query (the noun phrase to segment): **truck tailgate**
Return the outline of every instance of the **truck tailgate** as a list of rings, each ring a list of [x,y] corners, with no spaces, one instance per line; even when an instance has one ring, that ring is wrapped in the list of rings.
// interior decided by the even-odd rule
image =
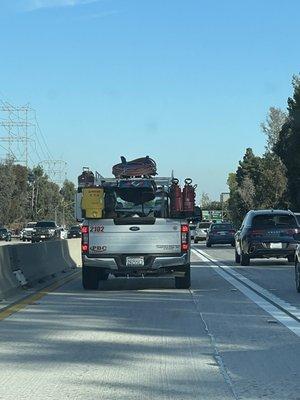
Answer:
[[[181,252],[181,225],[179,220],[163,219],[156,219],[154,224],[148,225],[139,225],[137,220],[136,224],[124,225],[115,225],[113,220],[103,220],[97,220],[89,221],[89,252],[91,255],[112,254],[177,254]]]

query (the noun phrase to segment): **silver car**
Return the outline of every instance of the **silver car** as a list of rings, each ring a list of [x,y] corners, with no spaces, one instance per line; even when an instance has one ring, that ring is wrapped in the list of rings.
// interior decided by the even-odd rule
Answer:
[[[203,241],[207,239],[206,238],[207,232],[211,224],[211,222],[198,222],[195,229],[194,242],[196,245],[199,241]]]

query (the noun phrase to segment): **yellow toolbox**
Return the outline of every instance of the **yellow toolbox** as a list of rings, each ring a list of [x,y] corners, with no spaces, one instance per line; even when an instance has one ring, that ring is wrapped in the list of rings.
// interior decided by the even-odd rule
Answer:
[[[82,205],[83,214],[85,218],[102,218],[103,216],[104,202],[104,190],[101,188],[85,188],[82,192],[82,200],[81,207]]]

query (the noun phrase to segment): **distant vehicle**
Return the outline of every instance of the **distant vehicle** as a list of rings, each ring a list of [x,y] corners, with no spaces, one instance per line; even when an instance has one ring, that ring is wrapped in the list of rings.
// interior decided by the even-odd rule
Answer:
[[[52,240],[61,238],[61,229],[60,227],[56,225],[55,221],[38,221],[32,233],[32,234],[31,242],[33,243],[41,241]]]
[[[8,229],[4,228],[0,228],[0,240],[11,241],[11,233]]]
[[[250,258],[287,258],[289,262],[294,262],[295,252],[298,244],[299,236],[299,227],[295,216],[291,211],[283,210],[251,210],[246,215],[241,227],[235,235],[235,261],[244,266],[250,265]]]
[[[24,230],[25,229],[22,229],[19,234],[19,239],[22,240],[23,240]]]
[[[300,212],[295,212],[294,214],[296,218],[297,222],[300,228]]]
[[[207,221],[209,222],[201,222],[197,223],[194,236],[194,243],[196,243],[196,245],[199,241],[203,241],[206,240],[207,232],[211,224],[211,222]]]
[[[68,239],[75,238],[81,238],[81,227],[77,225],[78,226],[71,226],[68,231],[67,236]]]
[[[235,236],[236,231],[231,223],[212,223],[209,228],[207,232],[206,241],[206,247],[210,247],[215,244],[230,244],[233,248],[235,244],[235,239],[234,234]]]
[[[31,241],[32,233],[36,225],[36,222],[28,222],[25,227],[21,232],[22,232],[22,235],[20,235],[20,239],[23,241]]]
[[[67,229],[63,227],[59,227],[60,233],[60,238],[63,239],[67,239],[68,231]]]
[[[193,240],[195,235],[196,224],[192,222],[192,223],[189,224],[190,234],[191,240]]]

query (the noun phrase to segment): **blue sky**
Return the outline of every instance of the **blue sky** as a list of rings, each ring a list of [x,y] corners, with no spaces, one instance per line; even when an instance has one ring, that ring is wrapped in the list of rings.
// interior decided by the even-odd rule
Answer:
[[[299,72],[300,28],[299,20],[300,2],[293,0],[285,3],[281,0],[219,0],[215,1],[185,0],[0,0],[0,98],[21,105],[28,102],[36,109],[39,122],[53,156],[68,161],[68,177],[74,181],[83,166],[88,165],[105,175],[110,175],[112,166],[122,154],[129,158],[148,154],[156,159],[160,175],[168,175],[173,168],[180,179],[190,175],[198,185],[199,193],[206,191],[214,198],[218,198],[220,192],[227,190],[226,181],[228,173],[235,170],[247,146],[260,155],[264,150],[265,139],[258,126],[265,119],[269,106],[286,107],[286,101],[292,90],[291,81],[292,75]]]

